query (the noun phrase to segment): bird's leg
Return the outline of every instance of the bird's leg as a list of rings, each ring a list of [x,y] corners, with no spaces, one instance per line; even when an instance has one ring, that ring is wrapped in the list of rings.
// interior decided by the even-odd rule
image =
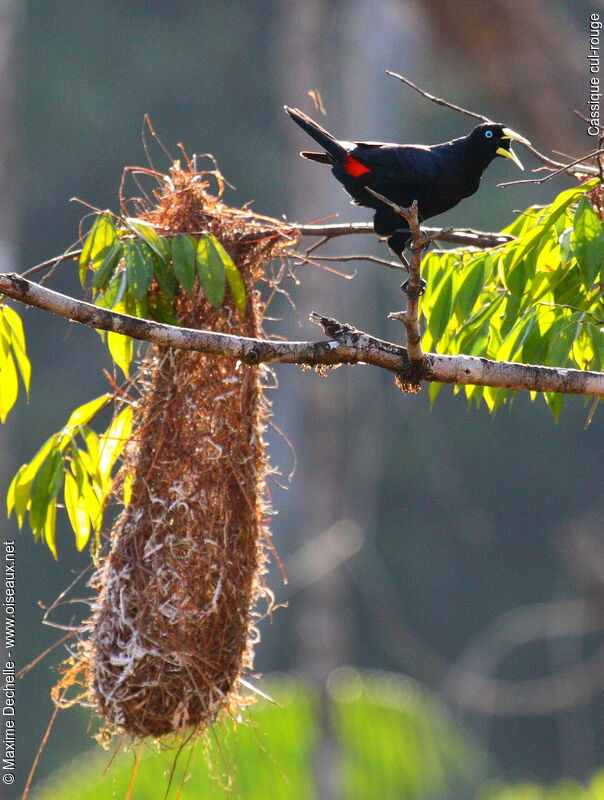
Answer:
[[[412,253],[422,253],[430,247],[431,240],[429,240],[416,247],[410,244],[406,248]],[[424,294],[427,284],[426,280],[424,278],[420,278],[420,285],[417,291],[412,294],[414,299]],[[409,292],[408,286],[409,282],[408,279],[401,284],[401,289],[408,297],[412,297]],[[407,270],[407,272],[410,272],[410,265],[403,253],[399,253],[399,257]]]
[[[413,299],[417,299],[419,297],[424,294],[427,284],[425,279],[421,278],[421,284],[418,290],[412,293],[410,291],[408,287],[409,279],[403,282],[400,287],[404,294]]]
[[[410,233],[409,229],[399,229],[388,237],[388,245],[392,252],[396,254],[399,259],[408,273],[410,273],[411,266],[405,255],[405,250],[408,249],[413,253],[413,249],[409,244]],[[422,277],[419,294],[421,295],[425,290],[427,283]],[[408,279],[401,286],[402,291],[408,295]],[[423,249],[427,245],[421,245]]]

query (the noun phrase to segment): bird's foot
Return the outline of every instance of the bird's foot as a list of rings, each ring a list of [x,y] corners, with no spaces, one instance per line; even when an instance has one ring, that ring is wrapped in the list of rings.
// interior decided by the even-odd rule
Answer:
[[[419,253],[424,253],[428,249],[430,245],[432,240],[427,240],[429,241],[425,241],[416,247],[409,243],[407,247],[412,254]]]
[[[409,290],[409,280],[406,280],[401,286],[401,290],[411,299],[416,299],[424,294],[427,284],[427,282],[422,278],[420,278],[420,285],[418,289],[413,291]]]

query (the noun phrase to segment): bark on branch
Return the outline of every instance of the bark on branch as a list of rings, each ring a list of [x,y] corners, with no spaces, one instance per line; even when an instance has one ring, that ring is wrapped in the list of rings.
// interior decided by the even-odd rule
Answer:
[[[0,274],[0,292],[13,299],[97,329],[113,331],[156,344],[235,358],[251,365],[263,363],[289,363],[314,366],[327,366],[362,363],[380,367],[396,373],[405,373],[410,363],[406,348],[371,336],[327,317],[314,314],[310,318],[322,327],[330,341],[312,342],[263,340],[173,326],[117,313],[58,293],[14,274]],[[462,355],[425,354],[420,380],[466,385],[466,384],[532,391],[543,391],[604,397],[604,373],[502,362]]]
[[[423,227],[423,232],[434,240],[459,245],[481,248],[489,248],[511,241],[514,237],[504,233],[485,232],[472,229],[459,229]],[[292,229],[305,236],[312,236],[330,238],[354,234],[375,234],[373,224],[369,222],[359,222],[357,223],[310,224],[292,224]]]

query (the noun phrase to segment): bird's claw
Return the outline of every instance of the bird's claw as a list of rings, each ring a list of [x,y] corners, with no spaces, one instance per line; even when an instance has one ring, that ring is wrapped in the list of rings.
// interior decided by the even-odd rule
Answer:
[[[411,244],[407,246],[410,252],[414,254],[417,253],[422,253],[426,251],[429,247],[431,243],[431,240],[424,242],[416,247]]]
[[[409,280],[407,280],[401,285],[401,289],[408,297],[412,299],[416,299],[420,296],[423,295],[426,289],[427,284],[426,279],[420,278],[420,285],[418,289],[414,291],[409,291]]]

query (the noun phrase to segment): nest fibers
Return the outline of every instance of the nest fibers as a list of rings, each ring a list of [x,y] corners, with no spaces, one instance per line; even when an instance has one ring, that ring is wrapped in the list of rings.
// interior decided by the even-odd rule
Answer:
[[[193,727],[203,730],[223,709],[232,710],[246,700],[240,681],[242,671],[252,666],[254,644],[257,640],[254,606],[261,595],[269,596],[263,581],[268,541],[266,487],[267,462],[262,434],[267,413],[258,369],[212,355],[152,346],[142,364],[133,436],[126,449],[122,473],[131,485],[131,499],[112,527],[110,552],[101,562],[92,584],[99,591],[78,656],[66,670],[54,696],[63,695],[70,684],[84,683],[85,698],[105,716],[108,732],[121,732],[137,737],[156,737]],[[262,305],[254,283],[266,274],[267,264],[292,243],[291,231],[279,222],[226,206],[209,192],[205,174],[175,166],[156,193],[157,205],[137,215],[153,223],[160,234],[209,232],[220,240],[237,265],[247,285],[247,310],[241,318],[229,297],[218,312],[198,293],[193,299],[179,293],[174,305],[182,325],[253,337],[261,334]]]

